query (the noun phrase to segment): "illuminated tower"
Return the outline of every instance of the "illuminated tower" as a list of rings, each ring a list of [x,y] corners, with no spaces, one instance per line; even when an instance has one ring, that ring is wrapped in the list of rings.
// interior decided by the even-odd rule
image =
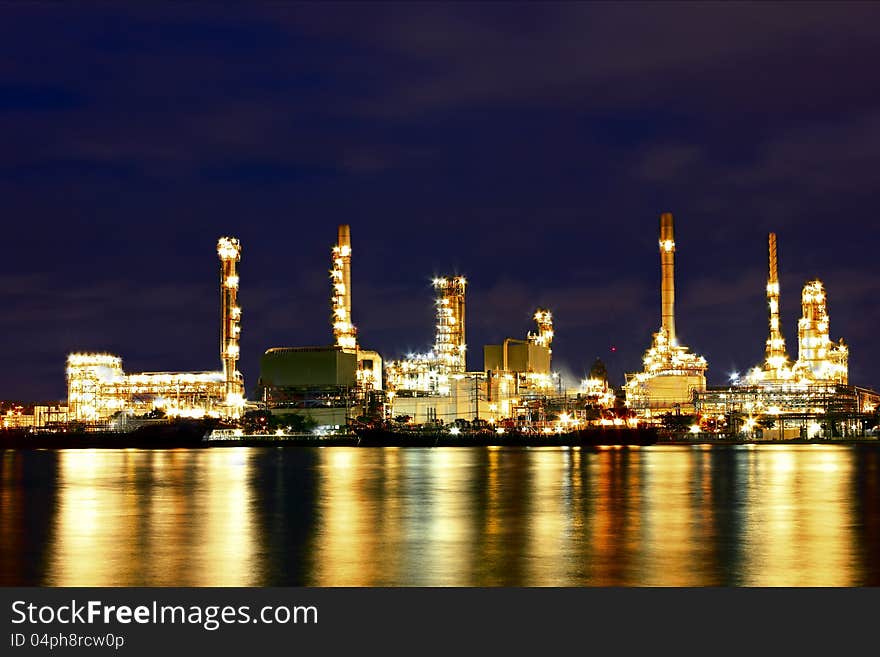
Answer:
[[[239,344],[241,327],[241,309],[238,305],[237,298],[239,283],[239,277],[237,273],[237,264],[240,260],[241,248],[238,238],[222,237],[218,241],[217,249],[220,261],[221,325],[220,352],[226,391],[226,402],[228,406],[240,406],[243,400],[244,385],[242,376],[237,367],[240,350]]]
[[[778,277],[777,242],[775,233],[769,233],[769,276],[767,286],[767,295],[769,310],[769,336],[766,343],[766,352],[765,371],[780,374],[783,369],[787,367],[789,358],[786,352],[786,347],[780,324],[780,287]],[[774,378],[782,378],[780,375]]]
[[[466,281],[463,276],[451,278],[437,278],[433,280],[433,285],[438,294],[436,301],[437,311],[437,320],[435,344],[434,352],[442,370],[451,373],[464,373],[466,368],[465,319],[465,295]]]
[[[351,312],[351,238],[349,225],[339,225],[337,243],[332,250],[332,262],[331,277],[333,289],[331,298],[333,330],[337,346],[347,351],[357,349],[356,329],[352,323]]]
[[[538,334],[528,333],[528,340],[533,344],[545,347],[552,353],[550,349],[554,334],[553,329],[552,316],[549,310],[541,308],[537,308],[534,318],[537,324]]]
[[[660,231],[661,281],[661,303],[662,329],[665,329],[667,341],[673,346],[677,344],[675,326],[674,304],[675,300],[674,269],[674,262],[675,246],[673,224],[673,217],[671,213],[662,213],[660,219]]]
[[[846,384],[848,379],[848,348],[841,339],[836,346],[829,338],[829,318],[826,307],[826,294],[822,281],[814,280],[806,283],[802,293],[802,317],[799,321],[798,330],[799,350],[796,370],[808,379]]]
[[[644,415],[658,415],[669,411],[684,412],[693,408],[693,392],[705,390],[706,385],[705,374],[707,367],[705,358],[691,353],[687,347],[679,345],[676,334],[674,310],[674,260],[675,246],[672,213],[663,213],[660,218],[661,302],[661,326],[658,332],[653,334],[652,344],[643,358],[644,370],[626,375],[626,397],[628,406]]]

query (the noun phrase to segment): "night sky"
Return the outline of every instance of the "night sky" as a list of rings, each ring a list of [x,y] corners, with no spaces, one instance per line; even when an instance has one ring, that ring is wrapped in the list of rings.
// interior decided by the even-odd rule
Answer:
[[[340,222],[352,228],[354,316],[362,345],[390,357],[430,348],[433,336],[432,276],[456,273],[468,276],[468,368],[482,369],[482,345],[527,333],[535,307],[546,306],[556,315],[555,365],[569,376],[580,376],[601,356],[617,385],[635,369],[659,324],[658,216],[672,211],[677,225],[677,323],[680,340],[708,359],[710,385],[762,361],[766,336],[766,233],[778,232],[784,334],[794,357],[802,283],[819,276],[828,288],[832,336],[851,345],[850,382],[880,387],[880,270],[880,37],[880,4],[363,4],[160,4],[160,8],[10,3],[0,5],[0,343],[0,399],[64,399],[64,362],[70,350],[99,350],[121,355],[126,371],[219,370],[217,237],[229,234],[241,238],[242,368],[249,396],[257,380],[260,354],[269,347],[330,344],[329,255]]]

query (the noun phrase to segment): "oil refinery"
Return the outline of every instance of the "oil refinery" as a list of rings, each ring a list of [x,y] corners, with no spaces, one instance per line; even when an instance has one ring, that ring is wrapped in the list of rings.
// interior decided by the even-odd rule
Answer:
[[[676,249],[672,215],[664,212],[660,219],[661,301],[661,325],[643,359],[644,370],[626,376],[626,400],[628,407],[637,413],[639,417],[648,420],[669,413],[689,413],[694,411],[694,395],[705,390],[707,363],[705,358],[691,353],[689,349],[678,342],[675,320],[675,284],[674,257]]]
[[[236,238],[221,237],[216,245],[220,263],[220,314],[221,336],[219,345],[221,370],[200,372],[154,372],[125,374],[121,358],[107,353],[72,353],[67,358],[68,421],[97,426],[117,427],[129,417],[159,411],[167,417],[212,417],[232,419],[240,417],[244,404],[244,381],[237,365],[240,357],[241,309],[238,303],[239,276],[236,269],[242,252],[239,242]]]
[[[849,384],[849,350],[844,341],[831,339],[828,294],[821,280],[808,280],[802,290],[796,361],[789,357],[783,332],[777,236],[770,233],[766,293],[769,328],[762,362],[724,387],[707,387],[708,360],[681,343],[675,315],[675,236],[673,215],[663,212],[659,222],[660,288],[659,323],[639,369],[626,374],[623,388],[615,391],[601,362],[574,388],[553,369],[554,316],[550,309],[541,306],[528,314],[535,326],[521,338],[498,332],[497,343],[482,345],[482,368],[468,368],[466,297],[470,282],[460,273],[432,278],[435,323],[431,346],[423,352],[384,358],[378,351],[365,348],[353,314],[352,232],[350,225],[339,225],[330,252],[328,345],[270,346],[262,355],[254,400],[245,400],[245,384],[239,368],[242,309],[239,302],[241,244],[232,236],[218,239],[220,306],[219,371],[125,373],[121,356],[107,353],[70,353],[67,358],[67,403],[35,407],[30,415],[15,407],[2,416],[3,428],[79,426],[92,431],[122,430],[140,418],[211,418],[235,427],[249,414],[264,413],[291,423],[296,419],[324,429],[343,431],[354,423],[378,422],[449,428],[453,433],[466,426],[553,432],[591,426],[660,427],[695,439],[716,437],[786,439],[844,438],[867,435],[876,424],[880,395],[870,389]]]

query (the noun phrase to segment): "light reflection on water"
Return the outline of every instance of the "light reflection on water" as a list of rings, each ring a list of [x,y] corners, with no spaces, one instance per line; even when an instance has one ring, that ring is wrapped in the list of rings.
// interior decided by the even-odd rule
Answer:
[[[880,584],[879,447],[792,445],[751,447],[658,447],[591,451],[574,448],[386,448],[223,448],[196,450],[106,450],[4,451],[0,456],[0,585],[100,586],[105,585],[210,586],[312,585],[325,586],[425,585],[504,586],[852,586]]]

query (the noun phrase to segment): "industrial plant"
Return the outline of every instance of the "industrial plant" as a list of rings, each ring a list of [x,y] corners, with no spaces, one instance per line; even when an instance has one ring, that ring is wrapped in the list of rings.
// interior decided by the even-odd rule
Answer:
[[[830,320],[827,308],[827,294],[821,280],[806,281],[801,296],[802,317],[798,320],[798,359],[792,362],[787,352],[780,316],[780,291],[776,234],[770,233],[768,241],[769,276],[766,289],[769,317],[769,330],[763,363],[754,367],[743,376],[732,375],[731,386],[698,391],[694,395],[695,410],[707,425],[724,427],[726,432],[751,434],[759,432],[783,439],[791,438],[842,437],[863,435],[868,427],[870,415],[878,408],[880,397],[876,391],[848,384],[848,367],[849,351],[842,338],[836,343],[830,339]]]
[[[643,371],[626,375],[626,403],[641,418],[648,420],[670,413],[690,413],[694,411],[694,395],[705,390],[707,363],[705,358],[692,353],[687,347],[679,344],[675,325],[675,284],[674,257],[676,249],[672,214],[663,213],[660,220],[661,302],[661,325],[643,359]]]
[[[330,326],[335,343],[324,346],[274,347],[267,350],[261,360],[258,387],[261,407],[277,415],[296,414],[307,418],[320,426],[344,428],[351,418],[374,412],[382,402],[383,376],[382,359],[378,352],[361,347],[352,316],[352,247],[350,225],[339,225],[337,232],[337,240],[331,251],[330,286]]]
[[[67,360],[68,420],[97,427],[120,427],[132,416],[158,412],[165,416],[194,418],[211,417],[234,419],[240,417],[244,404],[244,381],[238,366],[240,354],[241,310],[237,299],[239,284],[237,269],[241,254],[240,243],[236,238],[223,237],[218,240],[217,251],[220,261],[220,315],[221,335],[219,348],[221,371],[124,373],[121,357],[105,353],[71,353]]]
[[[626,374],[624,387],[615,391],[600,360],[578,387],[570,387],[553,368],[554,316],[549,308],[540,307],[530,313],[535,329],[518,338],[500,332],[495,343],[482,346],[482,369],[468,368],[466,300],[469,280],[458,274],[434,277],[432,283],[435,320],[432,343],[426,351],[384,359],[377,351],[365,348],[353,316],[352,232],[349,225],[339,225],[330,252],[328,345],[270,346],[262,355],[254,400],[245,400],[245,383],[239,368],[242,311],[238,300],[241,245],[236,238],[221,237],[216,245],[220,263],[220,369],[215,371],[125,373],[121,357],[107,353],[70,353],[67,359],[67,404],[36,406],[31,415],[14,406],[1,417],[3,428],[80,426],[92,431],[122,430],[138,418],[213,418],[234,427],[252,412],[306,421],[319,429],[345,432],[353,424],[374,422],[446,428],[453,433],[463,426],[550,432],[590,426],[660,427],[697,436],[762,437],[775,439],[861,437],[875,425],[880,396],[874,390],[849,384],[848,368],[849,350],[844,341],[831,339],[827,292],[821,280],[808,280],[802,290],[796,361],[789,356],[783,332],[776,234],[769,234],[769,269],[766,290],[769,330],[761,363],[721,388],[706,386],[707,360],[680,342],[675,313],[675,234],[672,214],[663,213],[659,220],[660,288],[660,322],[638,370]]]

